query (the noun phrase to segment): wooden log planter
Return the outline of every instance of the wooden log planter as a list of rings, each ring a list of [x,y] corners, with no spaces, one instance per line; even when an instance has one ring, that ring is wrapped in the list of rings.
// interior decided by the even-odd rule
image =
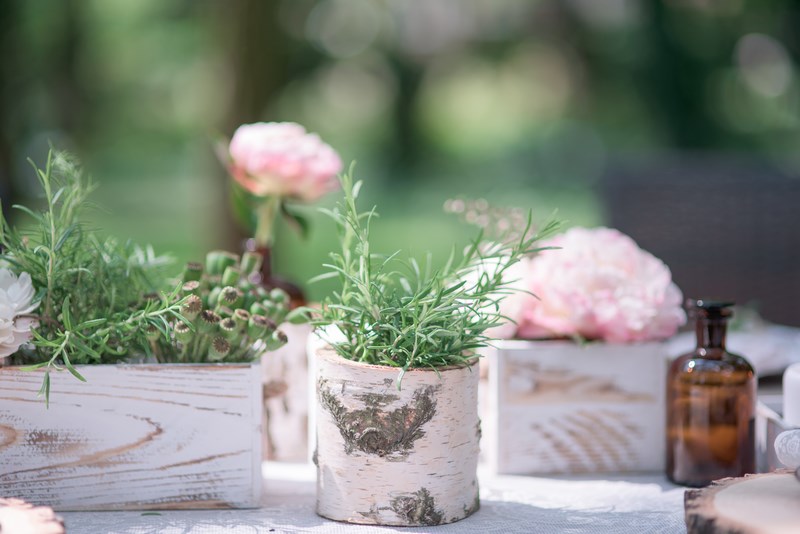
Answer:
[[[0,496],[17,498],[63,511],[233,508],[257,507],[261,499],[261,378],[259,364],[146,364],[138,365],[97,365],[77,367],[88,383],[80,382],[67,373],[51,373],[50,409],[36,395],[43,376],[41,372],[24,372],[14,368],[0,368]]]
[[[426,369],[410,369],[402,379],[401,388],[397,387],[398,369],[355,362],[342,358],[329,348],[317,351],[316,369],[317,407],[317,450],[315,456],[317,467],[317,513],[326,518],[353,523],[406,526],[427,526],[454,522],[469,516],[479,508],[478,483],[476,473],[479,449],[480,425],[477,412],[478,372],[477,360],[471,366],[442,368],[437,371]]]
[[[664,343],[620,344],[592,343],[581,345],[567,341],[530,341],[508,340],[499,342],[485,354],[489,369],[487,403],[480,408],[485,430],[483,448],[491,471],[503,474],[541,474],[663,471],[665,458],[665,386],[668,357]]]

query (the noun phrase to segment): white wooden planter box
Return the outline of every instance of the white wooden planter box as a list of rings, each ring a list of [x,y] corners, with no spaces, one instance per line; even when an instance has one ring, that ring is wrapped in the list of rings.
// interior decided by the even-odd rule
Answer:
[[[0,496],[21,498],[40,505],[48,505],[60,511],[83,510],[132,510],[258,507],[261,497],[261,378],[259,364],[144,364],[140,365],[98,365],[77,367],[88,383],[82,383],[66,372],[51,373],[50,409],[36,395],[42,380],[42,372],[24,372],[14,368],[0,368]]]
[[[591,343],[582,346],[568,341],[510,341],[497,341],[496,348],[487,352],[489,368],[488,390],[482,410],[484,434],[482,446],[491,470],[504,474],[534,474],[660,471],[664,469],[665,441],[665,389],[668,355],[665,344],[656,342],[630,345]]]

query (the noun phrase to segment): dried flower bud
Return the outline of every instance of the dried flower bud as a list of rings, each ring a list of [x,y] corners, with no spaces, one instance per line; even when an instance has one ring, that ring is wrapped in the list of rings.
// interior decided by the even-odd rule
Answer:
[[[190,326],[186,323],[181,322],[177,322],[173,327],[173,331],[175,335],[176,340],[184,344],[188,343],[193,338],[193,332]]]
[[[274,351],[285,345],[288,341],[286,334],[279,330],[276,330],[272,335],[264,340],[265,341],[266,349],[269,351]]]
[[[222,285],[227,286],[233,286],[237,285],[241,276],[241,272],[237,267],[231,266],[225,269],[222,276],[221,281]]]
[[[196,295],[190,295],[184,302],[181,306],[180,311],[181,315],[190,320],[194,320],[199,314],[202,310],[202,301],[200,297]]]
[[[185,282],[182,286],[181,290],[183,295],[199,295],[200,289],[200,282],[196,280],[192,280],[194,281]]]
[[[209,252],[206,257],[206,271],[211,275],[220,275],[229,267],[237,264],[239,260],[238,256],[232,253],[225,251],[218,250]]]
[[[183,277],[184,282],[194,281],[198,281],[201,279],[203,272],[203,265],[198,262],[188,262],[184,268]]]
[[[263,255],[254,251],[247,251],[242,255],[241,264],[241,271],[247,275],[258,273],[263,263]]]
[[[221,336],[218,336],[213,339],[208,352],[208,359],[211,361],[222,361],[230,352],[231,346],[228,340]]]
[[[206,333],[212,333],[216,331],[217,326],[221,319],[214,311],[208,310],[203,310],[199,316],[199,331]]]

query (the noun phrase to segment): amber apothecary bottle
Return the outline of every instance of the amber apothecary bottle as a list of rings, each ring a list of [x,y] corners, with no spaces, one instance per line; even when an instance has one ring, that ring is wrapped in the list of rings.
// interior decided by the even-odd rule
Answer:
[[[716,479],[741,476],[755,471],[754,422],[757,384],[754,369],[744,357],[727,352],[725,345],[727,323],[732,314],[732,303],[692,299],[689,303],[690,312],[696,321],[697,347],[693,352],[677,358],[670,366],[667,385],[667,477],[675,483],[695,487],[704,486]]]

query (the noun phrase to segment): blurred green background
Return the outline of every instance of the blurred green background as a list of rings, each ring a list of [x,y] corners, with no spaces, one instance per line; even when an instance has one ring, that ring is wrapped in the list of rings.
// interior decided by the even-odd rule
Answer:
[[[267,120],[300,122],[338,150],[345,162],[357,161],[356,177],[365,180],[365,205],[377,204],[382,217],[375,227],[376,248],[387,251],[403,248],[418,256],[430,250],[443,259],[453,243],[463,241],[475,231],[441,209],[449,197],[485,198],[493,205],[532,208],[535,219],[544,220],[555,210],[572,225],[614,224],[668,263],[686,294],[719,294],[758,304],[769,318],[800,325],[794,302],[800,297],[798,187],[800,7],[796,1],[696,0],[649,1],[607,0],[531,1],[517,0],[0,0],[0,170],[3,206],[37,195],[27,156],[44,163],[48,142],[76,153],[101,186],[97,199],[110,210],[96,220],[110,233],[148,243],[183,260],[200,258],[211,248],[239,249],[246,232],[234,225],[227,202],[227,178],[213,151],[215,141],[230,136],[239,124]],[[275,247],[276,272],[300,284],[319,272],[328,252],[336,246],[333,229],[309,207],[313,226],[307,241],[282,226]],[[331,286],[319,285],[305,289],[312,299],[321,297]]]

